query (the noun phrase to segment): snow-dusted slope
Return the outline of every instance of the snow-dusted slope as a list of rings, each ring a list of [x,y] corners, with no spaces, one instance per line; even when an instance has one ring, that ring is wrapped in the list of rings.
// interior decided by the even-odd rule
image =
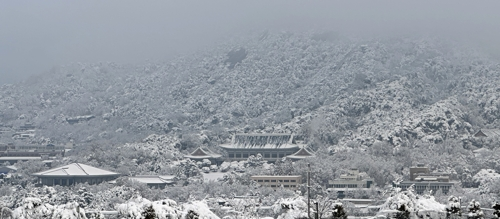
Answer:
[[[207,130],[209,139],[224,141],[229,137],[227,130],[257,132],[293,132],[301,134],[307,142],[338,147],[357,145],[369,146],[376,141],[386,141],[396,146],[408,144],[413,138],[437,144],[447,138],[464,139],[480,127],[498,125],[500,99],[497,94],[499,66],[476,54],[437,39],[347,39],[339,37],[320,38],[316,33],[265,32],[240,38],[220,45],[212,50],[200,52],[165,63],[128,66],[111,63],[86,64],[77,63],[59,67],[16,86],[3,86],[0,90],[1,123],[15,127],[31,121],[37,128],[35,142],[46,142],[48,138],[57,143],[72,141],[79,143],[100,141],[113,142],[128,142],[137,141],[151,134],[177,133],[182,134]],[[79,115],[89,119],[73,122]],[[245,56],[227,57],[242,52]]]

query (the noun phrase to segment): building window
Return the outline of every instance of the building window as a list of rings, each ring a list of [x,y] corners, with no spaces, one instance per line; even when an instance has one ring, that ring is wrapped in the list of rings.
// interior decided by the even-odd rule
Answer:
[[[271,187],[276,187],[276,185],[271,185]]]
[[[284,182],[289,182],[289,180],[284,180]]]
[[[290,182],[296,182],[296,180],[290,180]]]
[[[277,158],[277,154],[273,153],[272,156],[272,158]]]
[[[236,156],[232,153],[230,153],[228,154],[229,158],[234,158]]]
[[[276,182],[276,180],[271,180],[271,182]]]
[[[279,158],[282,158],[286,155],[284,153],[279,153]]]
[[[263,180],[258,180],[258,182],[263,182]]]
[[[247,154],[243,154],[243,158],[248,158],[250,156]]]
[[[284,185],[285,189],[286,188],[290,187],[290,185]]]
[[[270,158],[270,154],[266,153],[264,154],[264,158]]]
[[[264,180],[264,182],[269,182],[269,180]]]
[[[236,159],[237,158],[241,158],[241,154],[235,154]]]

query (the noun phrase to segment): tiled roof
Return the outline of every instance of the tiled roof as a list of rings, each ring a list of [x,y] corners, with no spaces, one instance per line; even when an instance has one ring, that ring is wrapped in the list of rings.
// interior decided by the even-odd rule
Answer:
[[[185,155],[186,158],[194,158],[199,159],[218,158],[222,156],[222,155],[214,153],[211,151],[207,149],[204,149],[200,147],[197,148],[197,149],[190,154],[189,155]]]
[[[480,129],[475,135],[474,133],[474,137],[500,137],[500,130],[498,129]]]
[[[228,144],[223,144],[219,146],[226,148],[234,148],[249,149],[253,148],[258,149],[273,149],[296,148],[300,145],[293,143],[293,134],[276,133],[270,134],[251,134],[244,133],[240,134],[235,134],[233,137],[232,142]]]
[[[97,168],[88,165],[77,163],[73,163],[68,165],[44,171],[37,173],[32,174],[32,175],[37,176],[117,176],[121,174],[117,173]]]
[[[298,159],[302,159],[308,157],[315,156],[314,154],[310,152],[304,147],[303,146],[300,150],[295,153],[291,155],[287,156],[287,158]]]
[[[163,176],[155,175],[151,175],[149,176],[141,176],[129,177],[129,180],[136,181],[141,183],[150,184],[170,184],[174,182],[174,177],[172,176]]]

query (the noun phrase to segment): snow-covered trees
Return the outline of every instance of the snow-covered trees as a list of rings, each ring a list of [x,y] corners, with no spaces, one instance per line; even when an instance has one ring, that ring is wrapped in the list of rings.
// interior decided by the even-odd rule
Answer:
[[[52,216],[53,219],[86,219],[85,213],[84,209],[80,207],[78,203],[74,202],[70,202],[63,205],[57,206],[55,206]]]
[[[447,217],[450,218],[460,218],[462,215],[460,203],[460,199],[454,196],[450,196],[448,200],[449,202],[446,208]]]
[[[278,200],[275,204],[273,204],[272,208],[274,212],[277,216],[277,219],[289,219],[302,218],[306,218],[308,217],[307,212],[307,204],[303,197],[297,196],[297,197],[282,199]]]
[[[342,203],[335,203],[332,210],[332,219],[347,219],[347,214],[343,207]]]
[[[489,169],[482,169],[475,175],[473,177],[474,182],[478,183],[479,185],[480,193],[483,194],[489,194],[494,187],[500,182],[500,174],[498,174],[495,170]]]
[[[472,200],[467,207],[469,212],[468,211],[467,218],[470,219],[482,219],[484,218],[484,214],[482,210],[481,211],[480,203],[475,200]]]
[[[196,182],[201,182],[202,178],[201,171],[195,161],[193,161],[189,159],[185,160],[183,160],[178,163],[175,168],[176,170],[175,174],[176,178],[182,182],[184,182],[185,185],[189,183]]]
[[[75,202],[71,202],[61,205],[57,205],[55,206],[45,203],[39,198],[28,197],[23,199],[21,205],[12,211],[12,218],[17,219],[47,218],[60,219],[86,219],[84,208],[80,208],[79,204]]]
[[[0,107],[6,123],[15,124],[28,119],[41,127],[40,134],[63,144],[71,139],[78,143],[103,139],[121,143],[143,138],[152,133],[183,134],[183,143],[192,143],[185,134],[222,127],[230,130],[267,131],[274,129],[297,131],[316,118],[324,118],[325,125],[315,132],[317,143],[330,145],[339,142],[342,146],[353,140],[367,147],[378,138],[395,145],[408,143],[409,136],[421,140],[438,142],[448,137],[457,138],[472,131],[470,115],[479,116],[481,120],[493,125],[498,124],[499,96],[495,94],[499,68],[483,57],[473,55],[456,46],[436,39],[422,38],[380,39],[343,39],[339,37],[334,41],[315,40],[316,32],[284,33],[275,32],[262,39],[260,34],[251,34],[237,40],[227,41],[208,51],[194,54],[164,63],[149,63],[138,66],[118,65],[114,63],[76,63],[58,67],[28,84],[0,87]],[[93,119],[70,125],[64,118],[95,114]],[[467,107],[453,100],[459,95]],[[353,131],[352,136],[344,136],[344,131]],[[477,126],[486,125],[480,121]]]
[[[493,215],[494,218],[500,218],[500,202],[499,204],[496,200],[492,205],[492,209],[494,210]]]
[[[220,219],[211,211],[210,211],[207,205],[204,201],[194,201],[178,205],[174,200],[167,199],[156,201],[150,201],[141,197],[137,197],[125,203],[117,205],[117,209],[120,215],[128,218],[143,219],[194,219],[198,218],[215,219]]]
[[[406,191],[402,191],[398,188],[394,188],[384,204],[381,207],[381,213],[386,212],[393,212],[401,218],[409,218],[412,213],[418,214],[418,212],[425,211],[441,212],[445,211],[446,205],[442,204],[435,201],[434,197],[429,195],[424,195],[420,196],[415,194],[412,187],[409,187]]]
[[[15,209],[14,210],[12,214],[14,219],[19,219],[42,218],[47,218],[51,216],[54,210],[53,206],[49,204],[43,203],[41,199],[28,197],[28,198],[23,199],[21,203],[20,202],[20,206]]]

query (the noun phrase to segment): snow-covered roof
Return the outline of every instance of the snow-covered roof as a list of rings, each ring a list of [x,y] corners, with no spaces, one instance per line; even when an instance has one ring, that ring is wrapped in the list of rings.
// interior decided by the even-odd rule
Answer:
[[[73,163],[68,165],[60,167],[55,168],[48,170],[32,174],[32,175],[41,177],[62,176],[78,176],[82,177],[103,176],[118,176],[121,174],[113,172],[93,167],[88,165],[77,163]]]
[[[152,175],[145,176],[143,175],[144,176],[139,176],[129,177],[129,180],[137,181],[138,182],[148,184],[169,184],[174,182],[174,180],[173,180],[175,176],[165,175],[166,176]]]
[[[0,166],[0,173],[7,173],[13,171],[17,171],[17,167],[13,166]]]
[[[216,158],[220,158],[222,155],[214,153],[208,149],[204,149],[200,147],[197,148],[197,149],[190,154],[189,155],[185,155],[184,157],[194,159],[203,159]]]
[[[13,165],[8,165],[10,166],[5,166],[5,167],[10,169],[13,170],[18,170],[16,169],[18,168]]]
[[[299,159],[303,159],[309,157],[315,156],[315,155],[304,147],[303,146],[300,150],[291,155],[285,157],[288,157],[286,158]]]
[[[500,130],[498,129],[480,129],[475,135],[474,133],[474,137],[500,137]]]
[[[5,157],[0,157],[0,161],[4,161],[17,160],[41,160],[42,158],[40,156],[36,157],[20,157],[9,156]]]
[[[253,149],[251,148],[260,149],[276,149],[295,148],[299,148],[299,144],[293,143],[293,134],[279,133],[266,134],[258,133],[253,134],[245,133],[240,133],[233,136],[232,142],[228,144],[224,144],[220,145],[222,148],[237,149],[237,148],[242,149]]]

